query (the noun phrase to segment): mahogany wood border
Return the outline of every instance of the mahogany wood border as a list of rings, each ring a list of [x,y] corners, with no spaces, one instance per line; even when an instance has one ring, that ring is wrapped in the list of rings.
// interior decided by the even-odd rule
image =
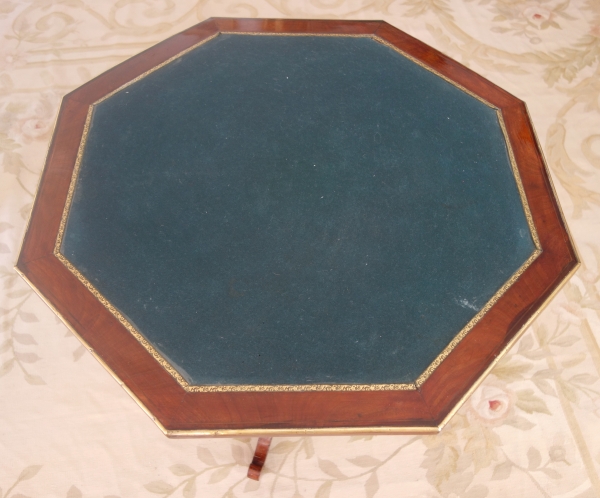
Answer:
[[[575,250],[562,216],[524,103],[466,67],[383,21],[287,20],[214,18],[196,25],[158,44],[102,74],[64,97],[29,224],[16,267],[153,417],[167,435],[228,435],[244,432],[263,434],[295,431],[299,433],[384,432],[435,432],[440,428],[495,361],[579,264]],[[543,252],[416,391],[284,392],[186,392],[115,318],[52,253],[89,105],[169,58],[219,32],[342,34],[375,35],[501,109]]]

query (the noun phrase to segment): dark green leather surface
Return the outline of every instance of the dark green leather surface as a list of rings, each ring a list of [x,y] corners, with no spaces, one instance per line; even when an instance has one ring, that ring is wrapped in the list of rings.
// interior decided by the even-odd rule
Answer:
[[[192,384],[400,383],[413,381],[531,254],[534,249],[495,111],[385,46],[365,38],[222,35],[98,104],[94,114],[62,249],[65,256],[155,345]]]

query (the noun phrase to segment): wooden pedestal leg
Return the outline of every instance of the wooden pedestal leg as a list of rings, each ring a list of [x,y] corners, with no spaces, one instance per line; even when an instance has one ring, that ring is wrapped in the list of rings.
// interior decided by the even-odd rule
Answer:
[[[248,478],[258,481],[260,477],[261,471],[265,462],[272,438],[270,437],[260,437],[257,444],[254,456],[252,462],[249,467],[247,474]]]

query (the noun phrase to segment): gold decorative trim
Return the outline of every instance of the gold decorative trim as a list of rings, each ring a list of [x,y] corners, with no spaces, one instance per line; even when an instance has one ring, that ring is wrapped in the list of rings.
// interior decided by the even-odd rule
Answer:
[[[167,430],[158,420],[154,421],[167,437],[174,438],[201,437],[272,436],[270,437],[313,436],[367,435],[426,435],[437,434],[441,431],[439,426],[418,426],[414,427],[406,426],[400,426],[392,427],[384,426],[362,427],[299,428],[267,429],[260,428],[238,429],[221,429],[214,430],[210,429],[190,430]]]
[[[516,163],[500,110],[480,97],[375,35],[359,34],[349,35],[337,34],[283,33],[222,32],[224,34],[268,36],[310,36],[370,38],[393,49],[408,59],[438,76],[496,111],[501,128],[503,132],[511,165],[527,221],[536,249],[524,263],[454,338],[417,379],[414,383],[386,384],[306,384],[284,385],[191,385],[164,357],[76,268],[60,251],[88,134],[95,106],[132,84],[216,37],[221,33],[216,34],[186,49],[128,82],[90,105],[84,127],[53,253],[61,262],[101,303],[187,392],[296,392],[319,391],[382,391],[387,390],[402,391],[417,390],[469,332],[542,252]],[[408,432],[414,433],[417,428],[389,428],[372,428],[374,432],[400,432],[404,429]],[[226,435],[226,431],[193,431],[197,435]],[[437,432],[437,428],[421,428],[425,431]],[[265,433],[260,430],[248,429],[249,433]],[[306,433],[303,429],[298,432],[281,432],[287,434]],[[171,431],[166,431],[166,435],[177,436]],[[370,432],[363,428],[355,433]],[[331,434],[332,430],[324,429],[326,433]],[[241,431],[234,431],[235,434],[241,434]],[[345,428],[346,433],[352,429]],[[272,434],[276,431],[265,431]]]
[[[61,256],[60,249],[62,242],[70,208],[74,194],[76,183],[80,168],[80,164],[82,159],[83,153],[89,130],[93,113],[93,105],[89,107],[82,133],[82,136],[78,150],[74,167],[70,182],[64,209],[62,214],[56,241],[54,248],[54,255],[60,258]]]
[[[522,336],[531,324],[546,308],[556,295],[576,272],[582,264],[578,260],[576,264],[572,269],[549,295],[544,301],[538,310],[536,310],[507,344],[502,349],[479,377],[457,403],[449,412],[439,425],[441,431],[443,428],[471,395],[480,385],[497,364]]]
[[[522,182],[508,134],[503,116],[501,110],[498,109],[496,112],[501,129],[504,136],[510,161],[517,187],[522,203],[524,212],[531,234],[535,247],[541,251],[541,245],[537,231],[534,224],[532,215]]]
[[[373,38],[374,35],[367,33],[362,34],[360,33],[355,34],[331,33],[308,33],[310,32],[295,33],[262,32],[243,31],[221,31],[220,34],[227,35],[238,35],[261,36],[278,36],[301,37],[323,37],[358,38]]]
[[[166,436],[172,438],[201,437],[270,436],[301,436],[334,435],[369,434],[393,435],[398,434],[436,434],[440,432],[471,395],[479,386],[499,361],[514,345],[522,336],[529,326],[548,305],[582,264],[578,261],[576,265],[546,299],[542,305],[526,322],[469,389],[449,412],[438,426],[428,426],[408,427],[404,426],[392,427],[384,426],[358,427],[265,429],[261,428],[227,429],[169,430],[155,417],[143,403],[123,382],[100,356],[88,344],[71,325],[33,284],[19,268],[15,266],[15,270],[66,326],[80,341],[83,345],[131,397]]]
[[[377,42],[393,50],[423,68],[456,87],[487,106],[495,110],[498,110],[498,108],[478,95],[429,66],[418,59],[399,48],[376,35],[371,35],[372,39]]]
[[[50,149],[54,141],[54,133],[46,148],[44,166],[42,172],[38,178],[30,209],[19,248],[16,252],[16,258],[13,267],[17,268],[18,261],[21,255],[25,240],[31,224],[32,216],[35,205],[35,201],[38,197],[39,192],[43,176],[48,160]],[[61,113],[65,95],[60,98],[60,101],[51,130],[56,130],[58,119]]]
[[[416,379],[415,383],[419,388],[450,353],[502,296],[520,277],[533,262],[543,252],[536,248],[529,258],[526,261],[496,293],[485,305],[454,338],[422,374]]]
[[[575,253],[576,260],[576,264],[544,301],[542,305],[531,316],[523,325],[515,335],[503,348],[476,381],[449,412],[440,424],[438,429],[442,429],[462,406],[468,398],[479,386],[496,365],[523,335],[532,322],[544,311],[549,304],[581,266],[581,259],[578,250],[567,223],[541,146],[527,104],[524,103],[527,114],[540,156],[552,190],[560,216],[570,241]],[[507,143],[510,144],[502,116],[499,115]],[[529,207],[527,205],[526,215],[530,219]],[[515,160],[511,149],[510,149],[511,161]],[[534,241],[539,244],[536,231]],[[519,176],[518,184],[522,190],[522,187]],[[526,199],[523,194],[522,199]]]
[[[553,195],[557,205],[561,221],[567,233],[576,258],[579,265],[582,260],[581,256],[574,238],[572,235],[561,205],[550,170],[544,155],[543,150],[532,119],[527,104],[523,102],[531,127],[536,143],[537,148],[540,153],[542,164],[548,178]]]
[[[146,71],[109,93],[93,103],[91,107],[99,104],[125,88],[146,77],[146,76],[163,67],[175,60],[194,50],[200,46],[210,41],[219,36],[220,33],[217,33],[187,48],[163,62]]]

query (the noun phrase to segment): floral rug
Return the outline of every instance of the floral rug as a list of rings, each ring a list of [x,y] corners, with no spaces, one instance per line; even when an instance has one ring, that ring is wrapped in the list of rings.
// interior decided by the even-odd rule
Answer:
[[[327,497],[600,497],[600,3],[596,0],[517,1],[513,0],[202,0],[198,2],[166,0],[0,0],[0,498],[41,496],[60,497]],[[357,436],[274,438],[260,483],[245,478],[257,438],[169,440],[13,270],[62,96],[102,72],[163,39],[211,16],[361,19],[383,19],[467,65],[527,103],[560,200],[583,265],[438,436]]]

